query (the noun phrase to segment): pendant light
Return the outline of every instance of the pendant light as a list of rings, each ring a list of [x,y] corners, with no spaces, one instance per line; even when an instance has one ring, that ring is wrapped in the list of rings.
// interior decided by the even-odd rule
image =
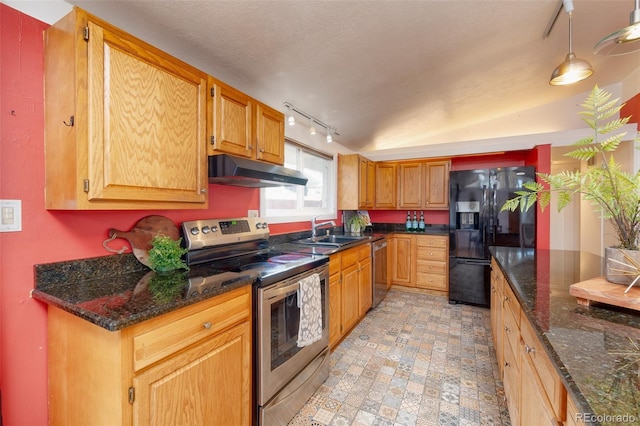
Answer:
[[[552,85],[565,85],[572,84],[590,77],[594,71],[590,64],[585,60],[576,57],[572,48],[572,18],[573,4],[572,0],[563,0],[564,9],[569,16],[569,52],[563,62],[553,71],[549,84]]]
[[[315,135],[317,131],[313,120],[311,120],[310,125],[309,131],[310,135]]]
[[[630,14],[630,25],[600,40],[594,47],[594,53],[602,55],[613,56],[622,55],[635,52],[640,50],[640,0],[635,0],[635,8]]]

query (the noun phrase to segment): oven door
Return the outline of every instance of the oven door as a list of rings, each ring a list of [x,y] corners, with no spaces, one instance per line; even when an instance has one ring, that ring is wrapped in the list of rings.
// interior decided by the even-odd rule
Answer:
[[[257,330],[258,380],[258,405],[263,406],[285,385],[303,370],[319,354],[328,346],[328,316],[329,312],[328,283],[328,267],[324,265],[267,287],[258,289],[258,326]],[[298,305],[298,289],[300,280],[317,272],[320,276],[322,308],[322,338],[308,346],[298,347],[297,343],[300,318],[300,309]]]

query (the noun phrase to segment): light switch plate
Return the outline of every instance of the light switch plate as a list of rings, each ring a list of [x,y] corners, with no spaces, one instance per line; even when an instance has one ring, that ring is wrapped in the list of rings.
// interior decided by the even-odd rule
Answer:
[[[21,200],[0,200],[0,232],[17,232],[22,230],[21,215]]]

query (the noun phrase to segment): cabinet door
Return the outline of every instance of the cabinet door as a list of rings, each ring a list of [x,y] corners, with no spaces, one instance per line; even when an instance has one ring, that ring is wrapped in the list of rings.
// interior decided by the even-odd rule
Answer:
[[[206,75],[185,67],[170,57],[147,49],[120,32],[111,31],[89,21],[88,62],[88,149],[87,153],[88,171],[84,185],[89,201],[113,200],[166,201],[202,203],[206,201],[207,180],[205,139],[206,131]]]
[[[285,139],[284,130],[284,114],[263,104],[256,102],[256,123],[255,128],[256,134],[255,138],[256,148],[256,159],[279,165],[284,165],[284,143]]]
[[[375,175],[375,164],[363,157],[359,157],[358,168],[359,166],[359,175],[358,208],[365,209],[373,208],[374,204],[375,190],[374,173]]]
[[[342,328],[342,297],[341,274],[337,273],[329,276],[329,345],[333,348],[336,343],[340,340]]]
[[[375,168],[375,177],[376,181],[375,190],[375,208],[388,209],[395,209],[397,202],[397,163],[376,163]]]
[[[435,161],[425,163],[425,187],[426,193],[424,197],[424,208],[429,209],[449,209],[449,161]]]
[[[342,321],[343,327],[342,332],[344,333],[356,324],[359,318],[359,270],[357,263],[342,269]]]
[[[556,420],[553,410],[530,358],[524,353],[521,358],[521,398],[520,415],[523,425],[527,419],[536,419],[536,425],[551,425],[556,426],[563,423]]]
[[[252,143],[252,103],[250,97],[235,89],[214,79],[210,79],[211,91],[213,98],[211,116],[212,126],[212,135],[211,146],[214,153],[225,153],[248,158],[254,158],[254,147]]]
[[[368,259],[360,262],[359,281],[359,314],[362,318],[372,306],[373,287],[372,289],[372,269],[371,260],[369,257]]]
[[[366,203],[365,208],[373,208],[375,199],[375,184],[376,186],[375,177],[375,162],[371,161],[367,161],[367,173],[366,194],[367,192],[366,199]]]
[[[413,162],[409,163],[399,163],[398,178],[399,198],[398,203],[400,208],[413,209],[422,208],[422,202],[423,186],[425,182],[423,176],[423,163],[419,162]]]
[[[413,236],[407,235],[397,235],[393,237],[391,253],[391,283],[406,286],[413,286],[412,265],[414,262],[414,249]]]
[[[251,425],[251,327],[249,321],[238,325],[187,350],[167,359],[134,377],[133,384],[135,392],[135,399],[133,404],[134,418],[133,425]]]

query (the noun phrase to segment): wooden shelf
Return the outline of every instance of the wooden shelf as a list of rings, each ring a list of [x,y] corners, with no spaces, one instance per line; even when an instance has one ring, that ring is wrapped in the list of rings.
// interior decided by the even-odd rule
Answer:
[[[640,288],[635,286],[630,289],[628,293],[624,293],[627,287],[626,285],[614,284],[609,282],[603,277],[599,277],[573,284],[570,287],[569,293],[577,298],[577,303],[588,307],[593,302],[598,302],[630,309],[635,310],[640,310]]]

